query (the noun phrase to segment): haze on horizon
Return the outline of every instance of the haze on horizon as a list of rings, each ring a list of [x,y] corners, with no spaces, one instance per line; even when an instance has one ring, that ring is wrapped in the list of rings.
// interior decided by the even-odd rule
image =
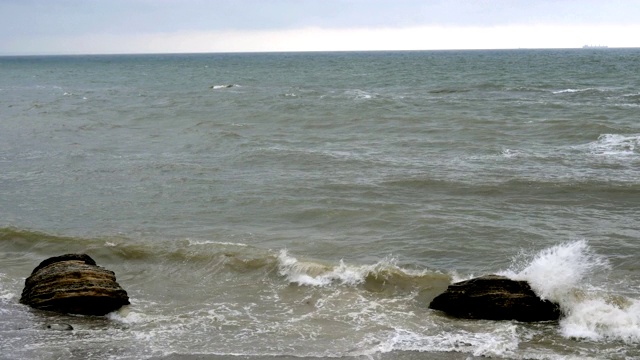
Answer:
[[[539,0],[385,0],[86,0],[0,0],[0,55],[231,52],[393,50],[490,49],[527,48],[574,48],[586,45],[605,45],[611,47],[640,47],[640,0]]]

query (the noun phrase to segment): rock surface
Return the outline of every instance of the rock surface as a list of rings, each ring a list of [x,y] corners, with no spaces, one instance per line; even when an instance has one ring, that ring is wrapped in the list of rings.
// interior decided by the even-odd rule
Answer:
[[[116,282],[115,273],[96,265],[93,259],[85,254],[67,254],[44,260],[35,268],[30,276],[26,279],[20,302],[34,308],[65,313],[89,315],[104,315],[130,303],[126,291]]]
[[[452,316],[461,318],[474,319],[503,320],[516,320],[526,322],[557,320],[560,316],[560,310],[558,305],[547,300],[540,299],[533,291],[527,282],[512,280],[502,276],[494,275],[485,276],[451,284],[445,292],[433,299],[429,306],[431,309],[440,310]]]

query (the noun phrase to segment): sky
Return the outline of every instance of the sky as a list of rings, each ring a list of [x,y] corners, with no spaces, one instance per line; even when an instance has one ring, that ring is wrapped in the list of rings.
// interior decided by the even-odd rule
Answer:
[[[235,52],[292,51],[413,50],[540,48],[576,48],[585,45],[600,45],[612,47],[640,47],[640,0],[0,0],[0,55]]]

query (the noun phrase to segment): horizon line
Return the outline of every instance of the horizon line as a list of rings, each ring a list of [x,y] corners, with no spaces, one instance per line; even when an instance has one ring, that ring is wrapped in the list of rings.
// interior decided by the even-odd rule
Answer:
[[[0,57],[27,57],[50,56],[115,56],[138,55],[181,55],[214,54],[258,54],[313,53],[335,53],[394,52],[423,52],[468,51],[533,50],[600,50],[633,49],[640,49],[640,47],[631,46],[629,47],[609,47],[605,46],[599,47],[585,47],[586,45],[575,47],[530,47],[508,48],[462,48],[440,49],[407,49],[401,50],[397,49],[345,50],[292,50],[256,51],[204,51],[182,52],[109,52],[83,53],[79,52],[57,53],[0,53]]]

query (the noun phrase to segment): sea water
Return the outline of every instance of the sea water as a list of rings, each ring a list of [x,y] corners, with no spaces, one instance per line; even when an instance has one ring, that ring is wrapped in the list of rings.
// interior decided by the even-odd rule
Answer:
[[[627,359],[640,357],[640,242],[640,49],[578,49],[546,50],[220,54],[0,57],[0,359],[292,359],[296,358],[453,359],[488,357],[503,359]],[[130,297],[131,305],[102,318],[51,314],[18,304],[25,278],[45,258],[72,252],[86,253],[113,272]],[[509,321],[459,320],[428,308],[429,302],[452,282],[494,273],[528,281],[539,296],[559,303],[564,316],[558,321],[529,324]]]

